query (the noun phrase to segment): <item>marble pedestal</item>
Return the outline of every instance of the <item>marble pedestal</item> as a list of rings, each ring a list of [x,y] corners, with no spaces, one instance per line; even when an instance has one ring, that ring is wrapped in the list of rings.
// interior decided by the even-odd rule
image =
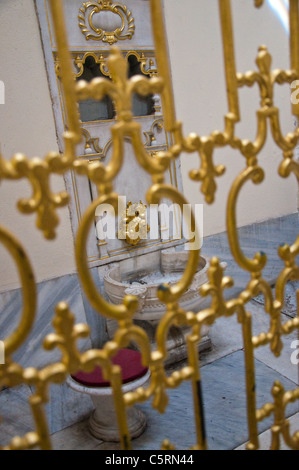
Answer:
[[[92,399],[95,409],[90,418],[89,423],[89,428],[92,435],[98,439],[107,442],[120,442],[120,437],[112,391],[112,387],[95,388],[97,387],[88,387],[80,384],[68,376],[67,383],[70,388],[84,394],[88,394]],[[133,407],[127,408],[127,418],[128,428],[131,439],[139,437],[144,431],[146,427],[146,416],[140,409]],[[138,380],[133,381],[122,386],[122,390],[123,394],[134,391],[140,387],[146,387],[150,377],[150,371]]]

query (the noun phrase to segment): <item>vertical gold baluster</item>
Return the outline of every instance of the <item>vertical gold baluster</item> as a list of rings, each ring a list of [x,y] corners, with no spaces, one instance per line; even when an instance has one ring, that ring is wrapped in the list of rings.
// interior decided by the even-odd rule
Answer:
[[[205,421],[203,402],[202,387],[199,359],[198,356],[198,335],[193,335],[188,337],[187,341],[189,364],[194,371],[192,381],[192,386],[194,406],[195,420],[197,439],[197,450],[207,450],[207,441]]]
[[[290,0],[290,39],[291,61],[291,68],[295,71],[297,75],[297,79],[299,79],[299,7],[298,0]],[[293,109],[293,113],[297,118],[299,120],[299,104],[293,104],[292,109]],[[299,86],[296,90],[298,91]],[[299,121],[298,125],[299,127]]]
[[[164,89],[162,95],[163,113],[164,115],[165,129],[170,132],[174,131],[176,128],[176,117],[175,108],[170,70],[168,50],[167,45],[161,0],[150,0],[153,30],[159,76],[164,79]]]
[[[251,315],[245,311],[242,325],[244,346],[245,366],[246,373],[247,405],[247,409],[249,437],[250,442],[248,446],[248,450],[258,450],[259,446],[258,431],[258,426],[256,414],[256,392],[255,373],[254,352],[252,340],[252,322]]]
[[[77,103],[75,91],[75,86],[67,38],[66,26],[65,24],[63,6],[61,0],[51,0],[50,3],[58,51],[59,62],[66,105],[68,125],[68,129],[73,135],[77,143],[81,141],[81,133]]]
[[[112,376],[111,385],[113,389],[113,395],[115,410],[116,412],[119,431],[121,442],[121,446],[122,450],[132,450],[132,446],[128,428],[126,409],[124,401],[124,397],[122,391],[122,380],[120,367],[118,373]]]
[[[238,92],[237,78],[235,60],[234,39],[232,25],[232,17],[230,0],[219,0],[220,13],[222,33],[225,65],[226,77],[227,91],[229,110],[235,117],[235,122],[239,122],[240,118]]]
[[[35,422],[37,426],[37,431],[40,441],[39,445],[42,450],[52,450],[51,442],[49,434],[48,427],[47,418],[44,409],[44,405],[40,396],[32,395],[29,400],[31,406],[33,417],[35,418]]]
[[[299,320],[299,291],[298,289],[296,293],[297,307],[297,317]],[[299,362],[298,364],[297,370],[298,376],[298,385],[299,383]],[[298,327],[297,334],[297,338],[299,342],[299,329]]]

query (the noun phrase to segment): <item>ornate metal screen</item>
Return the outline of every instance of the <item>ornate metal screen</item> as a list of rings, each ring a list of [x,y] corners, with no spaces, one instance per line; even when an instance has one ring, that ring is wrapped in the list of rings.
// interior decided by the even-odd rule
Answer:
[[[267,261],[265,254],[257,253],[252,260],[246,257],[239,242],[236,215],[236,203],[244,185],[250,180],[257,185],[263,182],[264,172],[257,159],[267,139],[267,121],[269,121],[273,139],[282,152],[282,159],[278,171],[281,177],[299,176],[299,165],[294,159],[294,150],[299,138],[298,129],[284,137],[280,129],[279,110],[273,102],[274,86],[299,80],[299,0],[290,0],[290,36],[291,70],[271,70],[271,57],[266,47],[260,47],[257,58],[257,70],[243,74],[237,73],[235,65],[233,30],[230,0],[219,0],[224,52],[228,105],[224,132],[213,132],[204,138],[193,133],[185,138],[181,124],[176,119],[162,11],[161,0],[150,0],[159,76],[154,78],[136,77],[127,79],[127,63],[114,45],[108,63],[111,80],[105,78],[95,79],[90,83],[74,81],[68,47],[61,0],[50,0],[58,48],[61,74],[67,107],[68,129],[65,133],[65,151],[63,155],[51,152],[42,159],[28,159],[24,154],[17,154],[9,161],[0,159],[0,178],[15,180],[25,178],[32,184],[33,193],[30,199],[22,199],[18,205],[20,212],[28,214],[36,213],[36,224],[47,239],[54,239],[59,220],[56,210],[68,204],[68,193],[53,194],[49,180],[52,174],[63,174],[71,169],[88,176],[91,181],[97,185],[99,196],[86,211],[79,228],[76,241],[76,262],[83,288],[92,306],[103,316],[118,321],[118,329],[113,340],[107,343],[102,350],[90,350],[81,354],[77,348],[77,340],[90,334],[87,325],[75,325],[74,317],[65,302],[57,305],[53,326],[56,331],[44,340],[45,349],[61,348],[61,361],[43,369],[23,368],[13,361],[12,355],[25,341],[34,324],[37,302],[36,284],[29,259],[20,242],[4,227],[0,227],[0,239],[14,260],[21,280],[23,295],[23,310],[19,326],[13,334],[5,340],[6,364],[0,367],[0,386],[13,387],[23,384],[29,385],[34,391],[29,399],[36,428],[26,435],[14,438],[6,449],[52,448],[44,408],[48,400],[49,385],[63,383],[69,375],[81,370],[89,372],[99,365],[112,386],[123,450],[132,448],[126,422],[126,407],[153,399],[153,407],[163,413],[168,405],[168,389],[177,387],[184,381],[192,381],[194,405],[194,416],[197,434],[193,449],[203,450],[207,448],[201,389],[200,366],[197,349],[203,325],[211,325],[221,317],[236,316],[242,325],[245,359],[249,441],[248,449],[259,449],[258,423],[271,415],[274,420],[272,431],[272,449],[279,449],[281,436],[291,449],[299,449],[299,432],[292,436],[284,411],[288,404],[299,399],[299,390],[286,391],[277,381],[272,388],[273,402],[256,409],[254,349],[267,345],[275,356],[279,356],[283,347],[283,337],[299,328],[299,317],[283,323],[281,313],[284,303],[284,291],[288,280],[299,280],[299,269],[294,260],[299,253],[299,237],[292,246],[285,245],[278,247],[278,255],[285,264],[278,278],[274,296],[270,285],[262,277]],[[200,168],[191,172],[190,178],[201,183],[201,189],[208,203],[213,203],[217,188],[216,179],[224,173],[225,167],[214,163],[213,152],[216,148],[228,146],[239,150],[244,159],[244,168],[231,186],[227,203],[227,231],[232,253],[239,266],[251,274],[251,280],[238,297],[229,301],[224,301],[224,290],[233,285],[233,279],[226,277],[218,259],[212,258],[208,272],[209,282],[201,288],[199,295],[211,298],[210,307],[197,313],[187,312],[180,307],[180,298],[190,285],[198,265],[200,251],[190,251],[188,263],[181,279],[175,286],[163,285],[158,289],[158,297],[165,305],[165,312],[157,332],[157,350],[151,353],[149,340],[144,331],[133,323],[138,301],[132,296],[125,297],[121,305],[112,305],[103,299],[95,286],[84,255],[87,240],[97,205],[110,203],[117,210],[117,194],[113,192],[113,183],[123,164],[123,141],[129,137],[132,141],[136,159],[143,169],[152,176],[152,186],[148,188],[147,202],[157,204],[165,197],[182,206],[187,202],[177,189],[164,183],[164,174],[172,159],[178,158],[183,151],[199,154]],[[108,94],[115,104],[117,119],[111,128],[114,152],[107,167],[98,162],[91,164],[76,158],[76,144],[82,139],[76,101],[91,98],[99,100]],[[139,124],[132,120],[131,97],[136,92],[143,96],[158,93],[162,96],[166,130],[173,134],[174,144],[167,152],[150,155],[144,149]],[[151,369],[151,380],[148,388],[122,395],[120,367],[112,364],[111,360],[118,350],[129,345],[132,340],[139,345],[144,365]],[[255,142],[239,139],[234,130],[240,119],[238,89],[255,85],[259,86],[261,102],[257,114],[257,136]],[[191,327],[191,332],[187,338],[188,352],[188,365],[168,377],[163,365],[167,354],[165,345],[168,331],[173,324]],[[270,330],[252,337],[252,318],[245,305],[261,292],[265,299],[265,312],[271,319]],[[299,105],[293,105],[293,113],[299,120]],[[162,445],[165,450],[174,446],[167,439]],[[255,7],[261,8],[264,0],[255,0]],[[101,0],[101,4],[111,5],[110,0]]]

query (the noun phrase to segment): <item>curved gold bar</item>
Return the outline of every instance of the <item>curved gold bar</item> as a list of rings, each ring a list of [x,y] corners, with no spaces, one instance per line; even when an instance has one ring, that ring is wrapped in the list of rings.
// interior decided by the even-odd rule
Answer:
[[[133,341],[139,346],[142,357],[142,362],[145,367],[149,367],[151,360],[151,353],[149,340],[148,336],[144,330],[136,325],[135,326],[132,322],[131,326],[127,326],[124,328],[120,327],[115,334],[114,339],[120,349],[129,346],[130,342]]]
[[[114,180],[120,171],[122,167],[124,159],[124,138],[126,131],[126,125],[121,122],[115,124],[111,129],[113,145],[113,151],[111,159],[107,166],[105,168],[105,172],[102,179],[100,176],[96,181],[99,184],[104,184]],[[90,175],[91,179],[93,179],[93,175],[91,170]]]
[[[257,133],[256,138],[254,142],[250,142],[249,140],[244,140],[237,138],[239,137],[234,137],[231,143],[231,147],[239,149],[243,156],[247,159],[254,157],[260,153],[264,146],[266,142],[267,136],[267,118],[269,113],[268,109],[263,109],[263,108],[257,111]]]
[[[120,320],[127,318],[132,317],[138,308],[138,301],[136,297],[130,296],[125,296],[123,305],[112,305],[103,299],[94,283],[88,264],[86,257],[86,246],[89,233],[91,227],[94,222],[96,208],[101,204],[111,204],[117,212],[118,208],[118,197],[115,193],[108,196],[101,196],[90,205],[83,217],[78,229],[75,253],[78,272],[84,290],[92,306],[101,314],[113,319]]]
[[[6,248],[14,260],[17,268],[21,285],[23,297],[23,310],[20,322],[16,330],[4,341],[5,347],[5,352],[8,357],[22,345],[31,331],[35,319],[37,304],[37,296],[36,285],[33,271],[29,260],[22,246],[12,233],[0,226],[0,241]]]
[[[201,249],[189,250],[189,258],[183,275],[180,281],[175,285],[170,287],[169,285],[163,284],[158,289],[158,295],[161,301],[168,303],[176,302],[188,288],[191,284],[195,274],[196,274]],[[179,205],[183,214],[183,206],[188,204],[187,201],[178,190],[171,186],[164,184],[154,184],[149,190],[146,197],[149,204],[158,204],[164,198],[169,199]],[[189,230],[195,232],[197,240],[199,239],[198,227],[196,225],[196,221],[193,213],[191,210],[191,221],[187,221],[189,225]]]
[[[285,138],[282,133],[279,118],[279,112],[278,108],[273,108],[272,114],[270,118],[271,127],[273,138],[279,148],[280,148],[285,152],[289,151],[293,151],[298,143],[299,137],[296,132],[289,133]]]
[[[286,421],[284,425],[284,427],[282,433],[283,438],[287,446],[291,449],[297,451],[299,450],[299,432],[295,432],[292,437],[291,434],[290,429],[290,425],[289,421]]]
[[[295,173],[294,174],[298,181],[299,179],[299,165],[297,161],[295,161],[293,151],[290,156],[287,152],[284,159],[281,163],[278,170],[279,174],[281,177],[285,178],[289,177],[291,173]]]
[[[179,308],[176,304],[170,307],[162,318],[158,326],[156,334],[157,346],[158,351],[162,354],[165,359],[167,358],[167,354],[166,343],[169,331],[171,327],[175,322],[176,320],[180,320],[180,325],[187,324],[186,318],[187,318],[186,312]]]
[[[249,290],[250,294],[250,298],[246,299],[248,303],[251,299],[251,297],[255,297],[261,293],[264,295],[265,303],[265,311],[270,314],[273,310],[273,295],[271,287],[267,282],[265,279],[262,278],[251,280],[247,288]]]
[[[283,270],[282,271],[279,276],[276,283],[276,299],[280,304],[282,309],[285,303],[285,288],[288,281],[290,281],[299,280],[299,269],[296,265],[295,267],[287,267]]]
[[[141,136],[141,127],[139,123],[132,122],[129,127],[127,135],[131,136],[133,148],[135,152],[136,158],[139,163],[148,173],[163,176],[164,173],[168,168],[171,162],[171,155],[167,152],[161,152],[156,155],[152,157],[146,150],[143,143]]]
[[[278,252],[279,255],[281,259],[285,262],[287,268],[288,267],[294,267],[295,265],[295,259],[299,254],[299,235],[296,240],[292,246],[290,246],[287,244],[283,244],[279,247]]]
[[[267,261],[267,256],[263,253],[257,253],[252,261],[245,256],[241,249],[237,230],[236,211],[236,207],[239,194],[243,186],[247,181],[252,180],[256,185],[262,182],[264,178],[264,171],[259,167],[255,165],[254,166],[250,166],[239,175],[233,184],[229,194],[227,206],[227,215],[226,219],[228,236],[231,251],[237,263],[244,269],[250,272],[257,273],[261,272],[265,266]]]

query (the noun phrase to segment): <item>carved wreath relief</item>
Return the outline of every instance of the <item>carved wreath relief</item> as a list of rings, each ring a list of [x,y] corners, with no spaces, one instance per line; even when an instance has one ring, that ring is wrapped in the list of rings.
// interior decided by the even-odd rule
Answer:
[[[99,0],[97,1],[91,1],[83,3],[79,10],[79,26],[82,32],[85,36],[87,40],[93,40],[102,41],[111,45],[115,43],[119,40],[132,39],[135,32],[135,22],[131,12],[126,5],[120,4],[113,4],[111,0]],[[104,29],[99,22],[101,18],[104,21],[104,13],[107,20],[113,20],[113,15],[115,15],[115,25],[118,19],[122,22],[113,30]]]

